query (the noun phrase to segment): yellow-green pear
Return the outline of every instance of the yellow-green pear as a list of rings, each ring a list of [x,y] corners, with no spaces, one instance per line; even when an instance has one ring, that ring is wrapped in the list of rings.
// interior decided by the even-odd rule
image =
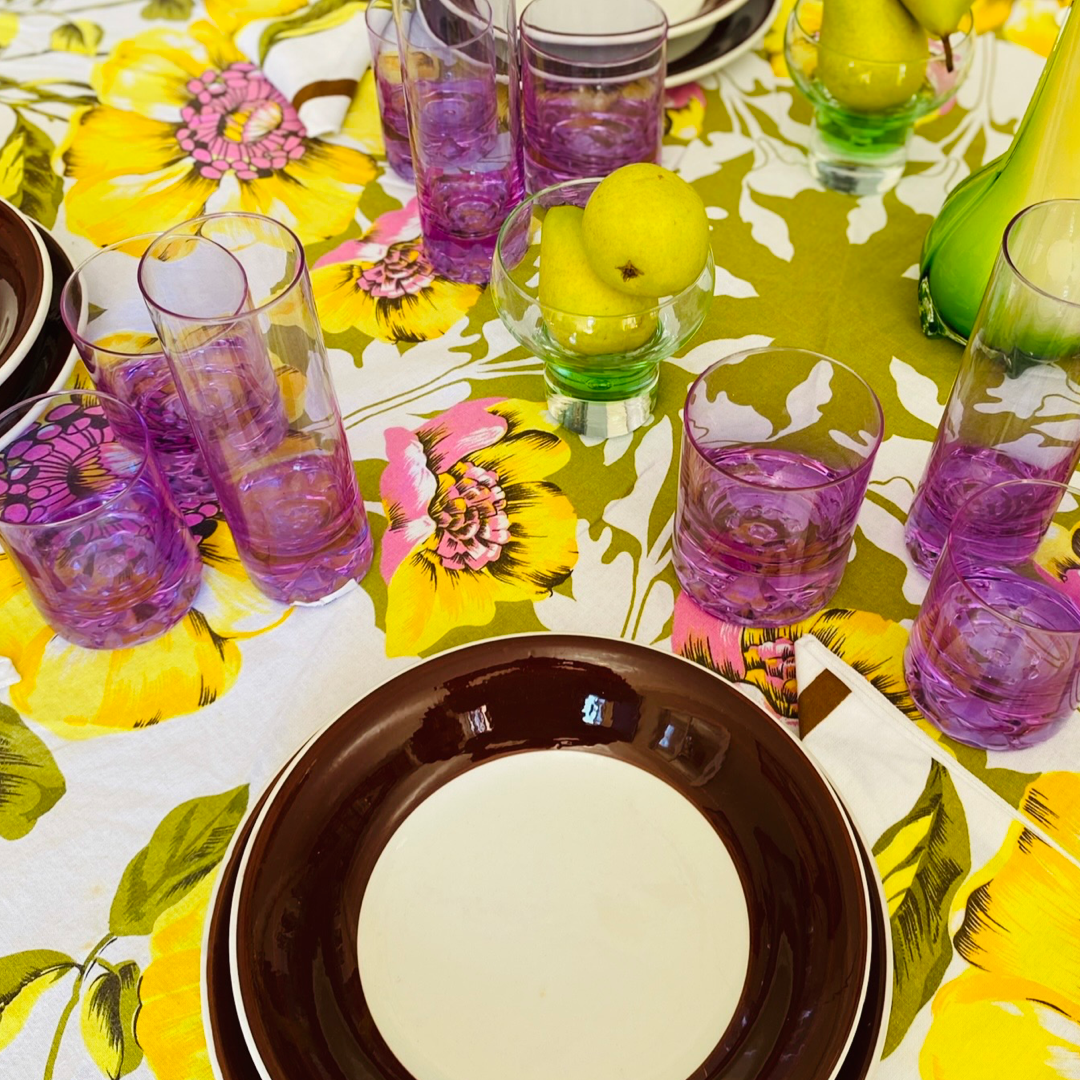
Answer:
[[[908,11],[929,34],[935,37],[944,38],[958,30],[963,19],[971,7],[971,0],[901,0]]]
[[[818,76],[831,95],[841,104],[855,111],[878,112],[902,105],[918,91],[925,79],[928,48],[927,33],[899,0],[825,0],[819,39]]]
[[[586,252],[595,274],[610,287],[639,296],[660,297],[679,293],[695,281],[707,263],[709,240],[709,226],[704,204],[695,190],[675,173],[654,164],[638,163],[617,169],[598,184],[585,207],[582,226]]]
[[[593,271],[585,252],[582,234],[583,210],[579,207],[567,205],[550,208],[544,217],[541,234],[538,298],[543,318],[552,337],[565,348],[582,354],[597,355],[629,352],[645,344],[654,334],[657,326],[656,297],[639,297],[608,287]]]

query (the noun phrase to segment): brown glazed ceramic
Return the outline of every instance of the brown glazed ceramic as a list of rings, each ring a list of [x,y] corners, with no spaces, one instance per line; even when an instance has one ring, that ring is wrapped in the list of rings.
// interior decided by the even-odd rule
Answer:
[[[0,279],[10,287],[14,296],[0,299],[5,315],[13,321],[12,331],[0,344],[0,367],[4,364],[23,341],[38,315],[44,286],[45,270],[32,225],[8,203],[0,200]],[[9,310],[11,303],[15,308],[14,312]]]
[[[52,271],[52,290],[47,315],[35,342],[17,368],[0,386],[0,411],[30,397],[47,392],[55,387],[56,381],[72,353],[74,346],[60,313],[60,296],[64,285],[73,270],[71,261],[57,242],[45,229],[35,226],[39,231],[49,255]]]
[[[358,970],[356,936],[363,890],[381,850],[408,814],[433,791],[470,768],[502,755],[534,749],[575,748],[616,756],[663,779],[698,807],[726,845],[742,878],[750,916],[751,957],[739,1008],[693,1080],[822,1080],[834,1075],[858,1018],[867,974],[869,930],[860,856],[842,810],[795,740],[748,700],[708,671],[672,655],[621,641],[545,634],[493,640],[438,656],[382,686],[357,703],[302,751],[266,804],[248,843],[231,925],[235,979],[254,1051],[272,1080],[412,1080],[379,1035],[365,1002]]]
[[[240,862],[255,821],[273,787],[273,782],[259,799],[239,829],[222,867],[211,907],[203,953],[202,989],[208,1026],[207,1034],[215,1075],[220,1080],[262,1080],[247,1050],[234,999],[229,958],[229,919]],[[885,1014],[891,968],[888,963],[889,928],[883,902],[872,903],[870,968],[867,997],[857,1023],[851,1045],[835,1080],[866,1080],[877,1061]],[[866,848],[860,845],[864,868],[871,883],[876,872],[873,860]]]
[[[712,62],[725,55],[757,33],[772,14],[774,0],[749,0],[741,7],[718,22],[705,40],[690,51],[668,62],[665,76],[669,79],[680,76]]]

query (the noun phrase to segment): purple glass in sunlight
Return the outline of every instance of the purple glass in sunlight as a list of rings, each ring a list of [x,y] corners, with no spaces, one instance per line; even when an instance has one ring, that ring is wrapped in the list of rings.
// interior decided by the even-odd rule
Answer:
[[[642,162],[659,163],[663,130],[663,103],[668,22],[663,10],[652,0],[623,0],[617,5],[597,5],[574,0],[532,0],[523,11],[520,27],[525,175],[530,194],[565,180],[604,176],[624,165]]]
[[[371,50],[371,58],[381,123],[388,163],[398,176],[410,181],[414,179],[405,93],[402,78],[402,67],[392,0],[371,0],[366,9],[365,16]]]
[[[912,627],[904,662],[905,674],[914,702],[928,719],[958,741],[985,749],[1025,748],[1046,738],[1080,705],[1080,565],[1071,546],[1080,521],[1080,490],[1042,480],[1012,480],[980,490],[956,511],[925,598]]]
[[[18,570],[38,611],[53,630],[71,643],[90,648],[114,649],[132,646],[162,634],[187,613],[199,588],[202,572],[199,551],[155,462],[146,425],[132,407],[101,393],[72,390],[29,399],[0,414],[0,543]]]
[[[504,220],[523,197],[517,67],[512,0],[397,0],[395,7],[410,122],[412,154],[425,250],[437,272],[457,282],[487,282],[498,232]]]
[[[983,487],[1011,480],[1038,479],[1061,483],[1069,480],[1080,458],[1080,199],[1040,202],[1021,211],[1008,226],[925,469],[910,510],[905,535],[907,549],[916,567],[928,577],[938,558],[955,511]]]
[[[315,602],[364,577],[372,558],[372,541],[332,383],[301,244],[288,228],[262,215],[236,213],[197,218],[162,235],[145,252],[138,280],[208,466],[242,563],[257,586],[270,597],[285,602]]]
[[[139,260],[157,234],[143,234],[101,249],[84,261],[68,279],[61,296],[61,314],[96,388],[132,406],[145,420],[159,467],[189,525],[217,513],[217,499],[193,430],[136,282]]]
[[[691,386],[684,409],[684,433],[672,558],[682,589],[703,609],[723,620],[760,627],[786,626],[819,610],[835,595],[847,563],[858,515],[883,430],[882,408],[870,387],[849,368],[823,356],[802,350],[774,347],[738,353],[711,366]]]

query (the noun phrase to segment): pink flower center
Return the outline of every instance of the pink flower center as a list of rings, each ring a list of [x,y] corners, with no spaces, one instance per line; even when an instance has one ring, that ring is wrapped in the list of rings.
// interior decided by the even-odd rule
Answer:
[[[441,494],[432,508],[432,515],[439,533],[436,552],[445,568],[453,570],[479,570],[500,557],[504,545],[510,540],[509,521],[505,511],[506,499],[496,474],[467,462],[455,466],[455,483]]]
[[[216,181],[231,170],[243,181],[267,176],[303,156],[306,129],[292,105],[253,64],[238,61],[221,71],[208,70],[186,84],[193,98],[182,110],[183,125],[175,132],[179,144],[198,163],[200,175]]]
[[[395,299],[419,293],[430,286],[435,277],[434,269],[423,253],[419,239],[392,244],[382,259],[363,272],[356,283],[376,299]]]

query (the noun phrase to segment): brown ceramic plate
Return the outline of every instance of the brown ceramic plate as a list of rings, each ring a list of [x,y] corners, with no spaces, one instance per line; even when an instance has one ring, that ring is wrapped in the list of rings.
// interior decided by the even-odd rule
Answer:
[[[778,14],[781,6],[781,0],[748,0],[743,5],[717,23],[710,33],[692,49],[668,61],[665,87],[671,89],[703,78],[725,66],[759,44]]]
[[[287,769],[259,816],[244,854],[231,918],[232,973],[244,1036],[261,1075],[272,1080],[407,1080],[411,1077],[380,1036],[365,998],[357,958],[357,924],[367,882],[387,842],[421,802],[467,770],[511,753],[558,748],[604,754],[644,769],[683,795],[712,826],[738,869],[749,915],[751,948],[740,1000],[694,1077],[784,1080],[827,1080],[839,1071],[861,1011],[868,975],[869,904],[860,854],[844,813],[800,746],[783,728],[711,673],[669,654],[619,641],[545,635],[491,641],[437,657],[375,690],[322,732]]]
[[[744,744],[755,749],[757,781],[770,785],[794,768],[799,788],[779,797],[806,817],[824,811],[826,839],[845,847],[851,836],[833,820],[833,804],[823,783],[779,726],[715,677],[672,656],[623,643],[547,636],[492,642],[439,657],[376,691],[321,734],[272,787],[274,805],[318,781],[332,732],[352,728],[333,773],[361,760],[358,786],[383,792],[374,801],[347,799],[350,831],[392,800],[400,804],[399,820],[417,800],[402,794],[420,784],[425,795],[472,765],[515,750],[558,745],[603,746],[651,770],[700,806],[726,802],[725,779],[739,789]],[[745,1031],[728,1031],[705,1067],[694,1076],[825,1076],[830,1048],[800,1071],[782,1036],[795,1030],[810,1054],[823,1049],[811,1031],[831,1033],[830,1044],[837,1044],[844,1006],[820,996],[807,1006],[808,1023],[793,1025],[808,993],[829,993],[799,962],[816,951],[805,946],[814,937],[845,953],[850,945],[839,923],[859,924],[860,898],[849,892],[847,914],[822,922],[824,897],[836,887],[837,870],[812,853],[809,862],[790,862],[782,873],[795,890],[789,895],[756,897],[782,909],[783,949],[767,951],[767,939],[758,941],[757,953],[771,952],[751,975],[776,978],[794,991],[794,1002],[771,1032],[776,1048],[762,1060],[748,1056],[762,1036],[760,1019]],[[229,959],[229,915],[241,862],[256,819],[270,820],[265,793],[235,838],[217,886],[205,937],[204,1015],[216,1069],[222,1080],[252,1080],[276,1072],[256,1067],[246,1047],[232,989]],[[325,991],[334,992],[331,973],[344,957],[355,956],[355,919],[349,916],[320,955],[330,962],[314,969],[278,967],[295,953],[288,940],[298,936],[296,922],[278,928],[283,938],[256,981],[277,983],[273,989],[297,1006],[279,1016],[285,1042],[295,1042],[290,1077],[344,1075],[308,1061],[311,1037],[324,1037],[325,1025],[303,1014],[304,983],[326,1004]],[[869,991],[837,1078],[863,1080],[878,1055],[888,993],[887,928],[880,899],[873,904]],[[360,1054],[345,1065],[357,1077],[407,1076],[370,1027],[358,1037],[346,1033],[362,1017],[363,999],[355,1018],[331,1006],[332,1019],[345,1022],[338,1051]],[[581,694],[600,690],[611,704],[609,726],[583,728]],[[319,892],[340,899],[340,890],[310,886],[293,877],[271,891],[290,908],[299,886],[306,907]],[[523,679],[535,691],[538,668],[545,676],[544,716],[540,721],[516,693]],[[499,726],[479,737],[458,722],[474,713],[479,699]],[[731,836],[737,824],[715,804],[708,813],[722,835]],[[553,728],[553,704],[572,721],[565,732]],[[388,735],[406,725],[410,738],[395,751]],[[730,737],[723,761],[718,761],[716,733],[725,729]],[[377,715],[388,725],[380,735],[370,721]],[[873,865],[861,848],[858,856],[871,876]],[[772,840],[778,818],[766,815]],[[372,757],[375,746],[390,753]],[[347,862],[359,852],[341,853]],[[253,864],[244,882],[258,872]]]
[[[52,274],[42,242],[31,221],[9,202],[0,198],[0,384],[10,377],[24,357],[39,332],[47,311],[52,282]]]
[[[35,340],[29,351],[9,377],[0,384],[0,411],[33,396],[60,388],[73,370],[78,355],[60,314],[60,297],[63,286],[73,270],[71,261],[55,239],[43,227],[34,225],[47,251],[51,267],[52,288],[47,313]]]

